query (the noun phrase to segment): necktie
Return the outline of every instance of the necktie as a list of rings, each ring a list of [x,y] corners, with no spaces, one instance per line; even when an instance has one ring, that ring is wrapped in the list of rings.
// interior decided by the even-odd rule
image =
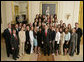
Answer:
[[[17,36],[15,34],[15,38],[17,41]]]
[[[47,29],[45,32],[45,36],[47,36]]]
[[[41,31],[40,32],[41,34]]]

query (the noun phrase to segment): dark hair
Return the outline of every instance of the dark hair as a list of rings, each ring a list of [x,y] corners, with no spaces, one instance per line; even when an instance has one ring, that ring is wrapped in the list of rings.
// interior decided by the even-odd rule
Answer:
[[[41,27],[38,28],[41,29]]]
[[[68,28],[69,30],[69,25],[70,25],[70,30],[71,28],[71,24],[69,24],[68,23]]]
[[[38,20],[38,18],[35,18],[34,20],[36,21],[36,19]]]
[[[56,15],[57,18],[57,14],[54,14],[53,18],[55,18]]]
[[[62,33],[63,31],[63,30],[62,26],[60,29],[59,27],[59,32],[61,28],[62,29],[62,32],[59,33]]]
[[[77,22],[74,24],[79,24]]]
[[[28,23],[26,26],[30,26]]]
[[[10,24],[12,23],[8,23],[8,25]]]
[[[67,34],[69,32],[67,27],[66,29],[65,27],[65,34]],[[66,30],[67,28],[67,32]]]
[[[14,25],[19,25],[17,23]]]

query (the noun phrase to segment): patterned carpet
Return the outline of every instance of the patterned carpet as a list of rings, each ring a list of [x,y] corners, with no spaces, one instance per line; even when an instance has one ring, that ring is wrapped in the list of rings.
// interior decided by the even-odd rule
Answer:
[[[54,56],[53,55],[47,56],[49,55],[44,56],[42,53],[42,55],[38,55],[37,61],[54,61]]]

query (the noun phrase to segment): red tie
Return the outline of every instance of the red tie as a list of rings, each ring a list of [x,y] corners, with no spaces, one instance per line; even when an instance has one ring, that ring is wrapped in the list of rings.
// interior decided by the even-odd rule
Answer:
[[[45,32],[45,36],[47,36],[47,29]]]
[[[17,40],[17,36],[15,35],[16,40]]]
[[[41,31],[40,32],[41,34]]]

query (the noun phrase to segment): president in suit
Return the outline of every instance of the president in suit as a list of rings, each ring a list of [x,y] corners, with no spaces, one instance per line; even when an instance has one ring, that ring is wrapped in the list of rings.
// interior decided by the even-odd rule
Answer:
[[[47,53],[49,57],[50,53],[50,41],[51,43],[50,38],[50,33],[49,33],[47,25],[45,25],[45,30],[43,32],[42,39],[42,43],[44,46],[44,51],[43,49],[44,53],[44,57]]]

